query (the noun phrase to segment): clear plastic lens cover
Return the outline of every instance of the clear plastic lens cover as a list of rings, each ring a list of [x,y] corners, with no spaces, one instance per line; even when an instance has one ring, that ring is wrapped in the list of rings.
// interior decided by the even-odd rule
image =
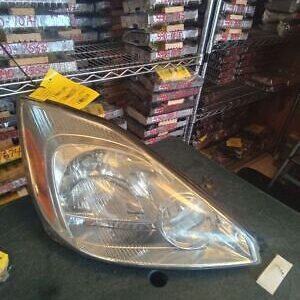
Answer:
[[[21,128],[26,159],[29,167],[33,193],[43,217],[48,225],[66,242],[80,251],[94,257],[108,261],[133,265],[167,268],[207,268],[245,265],[259,262],[258,248],[254,239],[243,229],[234,223],[211,205],[204,194],[165,166],[140,144],[128,137],[126,133],[108,125],[105,121],[99,123],[67,109],[48,104],[28,101],[21,101],[20,109]]]

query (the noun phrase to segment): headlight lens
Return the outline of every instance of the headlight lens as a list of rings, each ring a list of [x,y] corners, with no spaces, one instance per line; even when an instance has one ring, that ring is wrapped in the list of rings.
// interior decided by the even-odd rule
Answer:
[[[103,121],[96,121],[71,110],[53,105],[26,100],[20,102],[19,111],[23,147],[29,170],[33,193],[40,211],[47,225],[66,243],[82,252],[94,257],[108,261],[133,265],[167,268],[206,268],[254,264],[259,262],[258,248],[254,239],[244,230],[226,217],[211,205],[204,194],[180,176],[166,167],[142,145],[131,138],[124,132]]]

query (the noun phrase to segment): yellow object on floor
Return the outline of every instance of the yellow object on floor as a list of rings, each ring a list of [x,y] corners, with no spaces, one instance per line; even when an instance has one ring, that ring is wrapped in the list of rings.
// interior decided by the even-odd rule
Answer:
[[[8,277],[8,270],[7,270],[9,262],[9,257],[7,253],[3,252],[0,251],[0,282],[1,282],[5,281]]]

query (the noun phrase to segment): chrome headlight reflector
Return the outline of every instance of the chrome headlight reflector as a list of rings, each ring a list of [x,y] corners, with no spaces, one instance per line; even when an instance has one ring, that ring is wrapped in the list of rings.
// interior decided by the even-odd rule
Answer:
[[[130,265],[160,268],[177,268],[192,269],[247,265],[258,263],[260,259],[256,241],[244,230],[211,205],[206,195],[179,175],[165,166],[143,145],[122,131],[104,120],[97,120],[84,114],[55,105],[24,100],[19,104],[19,114],[24,155],[27,163],[33,195],[45,223],[67,244],[90,256],[107,261]]]

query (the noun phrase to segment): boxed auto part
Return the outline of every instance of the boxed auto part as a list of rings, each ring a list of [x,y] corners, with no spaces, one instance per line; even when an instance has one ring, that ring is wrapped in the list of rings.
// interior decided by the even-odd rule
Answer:
[[[139,12],[147,12],[151,10],[154,10],[158,8],[165,7],[195,5],[199,4],[198,5],[202,3],[202,0],[131,0],[127,1],[123,1],[123,9],[125,14],[129,14]]]
[[[149,102],[166,102],[171,100],[180,99],[197,95],[200,88],[196,87],[189,88],[163,92],[153,93],[148,90],[146,90],[140,82],[131,82],[130,89],[132,92],[140,98],[148,101]]]
[[[112,105],[102,100],[96,100],[86,106],[84,110],[90,113],[97,116],[102,117],[108,120],[114,119],[123,116],[124,112],[122,108]]]
[[[189,78],[182,80],[167,81],[163,81],[158,77],[156,73],[151,73],[153,74],[142,75],[138,76],[138,79],[145,88],[152,93],[157,92],[165,92],[174,90],[178,90],[198,87],[198,88],[202,86],[203,84],[203,79],[197,74],[193,75]]]
[[[173,112],[171,113],[163,114],[154,116],[150,116],[144,115],[139,112],[134,108],[130,106],[128,106],[126,110],[127,114],[132,118],[136,120],[141,124],[146,125],[157,123],[159,123],[163,125],[165,121],[176,119],[186,117],[191,115],[193,111],[191,108]]]
[[[197,53],[197,49],[198,47],[196,43],[186,43],[188,42],[184,43],[182,48],[178,48],[166,50],[153,50],[149,48],[138,47],[130,44],[126,44],[125,47],[126,51],[132,55],[137,57],[138,59],[139,60],[151,62],[153,61],[160,60],[182,57],[188,55],[195,54]]]
[[[143,125],[134,119],[130,117],[127,117],[127,119],[128,129],[140,138],[144,139],[150,137],[155,136],[161,133],[173,131],[179,128],[184,127],[187,125],[187,118],[184,118],[168,120],[168,122],[164,122],[163,124],[157,123],[156,123],[149,125]]]
[[[121,23],[123,28],[129,28],[148,29],[149,27],[167,25],[165,24],[183,23],[188,20],[192,20],[196,21],[198,18],[198,10],[186,10],[179,12],[172,13],[154,12],[153,14],[147,13],[141,13],[137,14],[125,15],[121,17]]]
[[[149,102],[146,98],[146,100],[142,98],[136,97],[133,96],[129,104],[141,113],[150,116],[168,113],[188,108],[192,108],[194,104],[193,97],[185,98],[174,99],[172,100],[161,102],[154,102],[156,103]]]
[[[156,137],[152,137],[148,139],[143,140],[143,142],[147,145],[153,144],[158,142],[164,139],[165,139],[170,136],[178,137],[182,137],[184,133],[184,128],[180,128],[182,129],[179,129],[169,132],[162,133],[157,135]]]
[[[187,39],[197,39],[199,35],[199,28],[186,28],[182,30],[170,31],[152,30],[154,31],[136,30],[131,30],[126,32],[123,36],[123,40],[125,43],[129,43],[136,46],[151,47],[153,48],[152,45],[165,43],[170,42],[179,41],[183,41]]]

